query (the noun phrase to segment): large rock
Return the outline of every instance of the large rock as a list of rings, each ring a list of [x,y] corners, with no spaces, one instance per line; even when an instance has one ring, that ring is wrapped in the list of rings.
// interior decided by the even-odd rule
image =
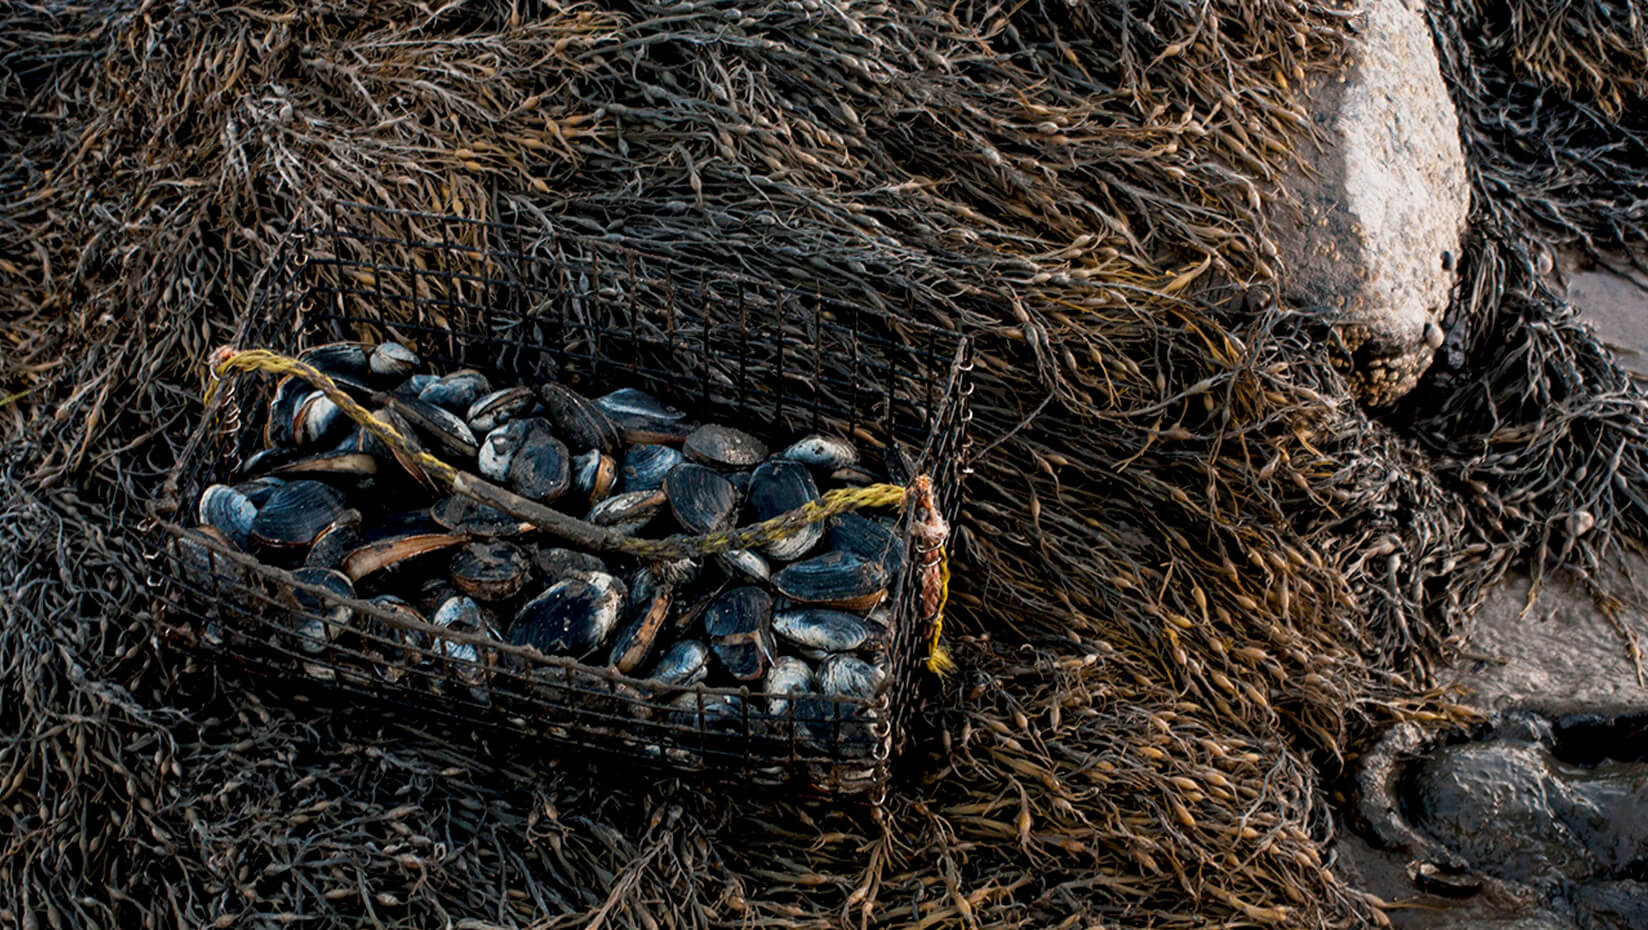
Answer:
[[[1432,38],[1422,14],[1401,0],[1361,0],[1361,34],[1353,44],[1345,73],[1316,86],[1311,93],[1311,112],[1323,139],[1323,148],[1312,155],[1309,175],[1297,173],[1283,183],[1293,202],[1278,197],[1269,216],[1281,263],[1283,303],[1303,311],[1323,314],[1334,323],[1336,351],[1357,394],[1369,405],[1387,405],[1412,389],[1442,341],[1441,323],[1455,279],[1455,266],[1469,206],[1468,184],[1455,113],[1443,83]]]

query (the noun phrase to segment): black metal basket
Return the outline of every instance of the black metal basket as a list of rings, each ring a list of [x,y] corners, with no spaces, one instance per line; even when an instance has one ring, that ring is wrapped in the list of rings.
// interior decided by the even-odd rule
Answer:
[[[609,238],[558,235],[522,226],[342,204],[328,223],[296,238],[271,270],[238,341],[295,354],[301,347],[335,340],[400,341],[443,370],[475,368],[525,383],[554,378],[588,394],[631,386],[772,440],[829,427],[878,449],[893,482],[928,475],[947,520],[956,518],[967,453],[969,342],[950,332],[911,324],[796,288],[700,270]],[[894,623],[885,680],[869,700],[827,698],[798,720],[799,700],[773,715],[758,692],[698,686],[665,694],[648,682],[485,638],[422,626],[373,605],[300,584],[289,572],[219,546],[190,531],[193,504],[207,484],[225,479],[256,446],[273,378],[232,376],[203,419],[167,488],[181,509],[156,521],[156,617],[166,637],[207,656],[278,676],[319,682],[342,698],[386,701],[469,725],[500,727],[531,739],[767,785],[805,780],[825,792],[860,792],[884,785],[905,732],[928,647],[916,558],[907,558],[890,592]],[[305,622],[334,622],[348,614],[349,635],[319,640],[304,635]],[[736,715],[713,714],[717,695],[742,695]],[[910,553],[908,514],[900,525]]]

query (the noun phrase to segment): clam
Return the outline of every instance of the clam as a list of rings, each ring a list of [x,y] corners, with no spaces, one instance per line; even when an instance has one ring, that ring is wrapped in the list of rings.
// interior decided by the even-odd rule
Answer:
[[[600,647],[616,626],[623,601],[622,590],[616,579],[603,573],[577,573],[553,585],[522,608],[510,632],[510,641],[517,645],[530,646],[545,654],[581,657]]]
[[[779,636],[808,649],[829,653],[850,652],[863,646],[872,639],[873,631],[865,621],[855,614],[824,608],[798,608],[778,611],[773,618],[772,628]]]
[[[592,449],[573,459],[573,485],[578,493],[586,497],[592,507],[605,500],[615,487],[618,470],[616,461],[613,457]]]
[[[319,534],[311,546],[304,563],[307,567],[340,569],[346,556],[364,544],[360,532],[361,515],[358,510],[346,509],[334,523]]]
[[[852,444],[843,439],[815,434],[799,440],[778,454],[777,458],[831,471],[852,466],[858,462],[858,452]]]
[[[365,346],[357,342],[337,342],[313,347],[302,352],[297,356],[298,360],[307,364],[326,374],[333,376],[341,375],[358,378],[366,375],[370,369],[369,356]]]
[[[343,493],[329,485],[314,480],[301,480],[288,483],[272,491],[249,527],[249,538],[259,545],[278,552],[309,548],[320,533],[335,522],[346,508],[346,500]]]
[[[453,596],[442,602],[430,619],[431,625],[458,633],[485,634],[491,632],[487,617],[475,601],[465,596]],[[435,645],[436,654],[467,663],[459,669],[459,677],[472,684],[480,679],[480,670],[471,666],[482,658],[474,644],[441,637]]]
[[[257,507],[261,507],[275,490],[287,483],[284,479],[271,476],[262,476],[235,484],[234,489],[244,495]]]
[[[399,386],[392,392],[397,396],[405,398],[417,398],[423,390],[438,381],[440,376],[429,373],[412,374]]]
[[[452,557],[450,569],[453,581],[462,592],[477,600],[490,601],[506,599],[517,593],[528,578],[529,558],[519,547],[504,541],[472,542],[458,550]]]
[[[670,703],[676,710],[674,715],[679,724],[706,732],[727,734],[745,732],[747,720],[743,700],[735,695],[704,694],[697,692],[688,692],[678,696]]]
[[[511,460],[507,477],[511,488],[523,496],[541,502],[551,502],[560,497],[570,486],[570,461],[567,448],[549,432],[547,423],[537,420],[528,422],[540,425],[536,428],[530,428]]]
[[[869,698],[884,679],[884,673],[874,665],[854,656],[838,654],[825,659],[818,669],[818,680],[821,691],[826,694],[844,697]]]
[[[497,483],[507,482],[510,465],[514,456],[533,428],[533,424],[543,422],[547,429],[547,421],[529,420],[515,420],[489,431],[479,446],[477,457],[478,469],[482,476]]]
[[[728,550],[717,554],[716,561],[730,578],[737,579],[741,578],[761,582],[770,581],[771,571],[766,561],[752,550]]]
[[[614,454],[621,445],[620,434],[609,416],[598,406],[565,386],[552,382],[547,382],[539,386],[538,392],[550,419],[570,448],[581,450],[594,449],[606,454]]]
[[[327,646],[349,622],[352,612],[348,605],[336,603],[336,598],[353,598],[354,590],[350,580],[340,572],[330,569],[303,566],[293,572],[293,580],[301,584],[316,586],[325,593],[318,593],[294,587],[290,591],[297,608],[303,612],[298,618],[299,647],[314,654],[323,651]]]
[[[176,552],[181,571],[198,585],[215,587],[220,581],[239,581],[245,572],[239,564],[221,554],[217,549],[235,552],[241,550],[226,534],[211,525],[203,525],[192,529],[178,539]]]
[[[750,434],[728,427],[713,424],[697,427],[684,439],[683,450],[689,459],[721,468],[740,469],[752,467],[767,457],[767,447]]]
[[[536,402],[536,394],[528,387],[515,387],[498,390],[477,399],[467,410],[464,417],[477,435],[488,433],[511,419],[524,415]]]
[[[356,581],[381,570],[397,566],[424,555],[453,547],[468,541],[463,534],[416,532],[381,538],[353,549],[341,560],[342,571]]]
[[[259,511],[258,507],[248,495],[236,487],[215,484],[206,488],[200,496],[197,507],[197,518],[200,523],[217,530],[234,543],[236,548],[246,548]]]
[[[791,702],[789,698],[779,695],[797,695],[809,693],[813,687],[813,671],[805,661],[791,656],[781,656],[774,661],[764,680],[763,689],[769,696],[768,709],[773,716],[783,715]]]
[[[772,597],[759,587],[745,586],[726,591],[712,602],[704,613],[704,626],[717,656],[735,678],[745,681],[761,678],[769,665],[775,653],[770,627],[773,605]]]
[[[337,440],[349,429],[352,422],[326,394],[317,390],[306,395],[297,407],[292,424],[292,432],[295,444],[302,447],[320,447]]]
[[[408,376],[417,368],[421,361],[415,352],[400,343],[389,341],[380,344],[372,350],[368,360],[369,370],[374,374],[382,376]]]
[[[622,388],[596,399],[594,403],[613,420],[638,417],[665,422],[675,422],[685,418],[685,413],[664,403],[646,392],[633,388]]]
[[[493,390],[486,377],[477,371],[465,369],[441,377],[421,389],[417,396],[418,401],[441,408],[459,418],[466,413],[475,402]]]
[[[663,421],[640,417],[624,417],[613,421],[623,443],[630,444],[639,444],[662,445],[673,447],[681,446],[694,429],[692,425],[684,421]]]
[[[682,463],[665,477],[662,488],[677,522],[687,533],[704,534],[731,526],[739,503],[737,493],[732,484],[712,469],[693,463]]]
[[[773,576],[772,583],[775,589],[784,596],[804,604],[853,610],[863,610],[875,606],[885,597],[889,575],[881,565],[851,553],[837,551],[792,564]]]
[[[896,577],[902,569],[904,554],[904,543],[892,529],[873,519],[854,513],[844,513],[829,518],[825,524],[828,548],[833,551],[846,551],[882,565],[891,577]]]
[[[381,611],[397,618],[401,624],[393,624],[376,618],[356,617],[362,641],[362,650],[369,659],[376,659],[375,671],[387,682],[396,683],[405,678],[407,662],[413,650],[421,650],[427,646],[427,637],[416,625],[426,622],[422,614],[404,600],[393,595],[378,595],[369,601]]]
[[[666,650],[646,673],[644,677],[674,686],[689,686],[703,680],[708,672],[709,648],[701,642],[694,640],[684,640],[674,644]]]
[[[624,625],[614,642],[608,662],[622,674],[631,674],[644,663],[650,655],[666,619],[673,599],[673,587],[650,568],[644,568],[634,577],[626,604]]]
[[[598,557],[592,554],[564,548],[539,548],[533,553],[532,560],[539,574],[552,583],[563,580],[577,573],[606,572],[607,568],[604,562]]]
[[[774,460],[762,464],[751,476],[748,494],[749,504],[758,519],[764,521],[795,510],[819,498],[819,492],[808,469],[800,463],[782,460]],[[797,558],[812,548],[823,537],[824,529],[822,523],[811,523],[763,547],[763,551],[773,558],[785,560]]]
[[[382,407],[373,412],[375,417],[386,424],[396,433],[402,437],[410,453],[394,448],[389,449],[392,456],[407,474],[426,486],[435,487],[434,481],[424,472],[423,468],[411,454],[425,451],[423,445],[418,439],[410,423],[394,409]]]
[[[294,460],[271,469],[271,475],[287,478],[310,476],[332,478],[360,483],[374,476],[378,469],[378,462],[372,455],[358,452],[330,452]]]
[[[489,537],[518,535],[530,529],[530,525],[500,510],[461,495],[453,495],[441,499],[432,506],[429,513],[437,524],[455,533]]]
[[[592,508],[585,520],[598,526],[610,527],[623,533],[632,534],[646,525],[661,511],[667,499],[663,490],[629,492],[607,498]]]
[[[619,490],[625,492],[644,490],[654,490],[662,487],[666,476],[684,460],[679,450],[668,446],[645,443],[630,446],[624,457],[620,473]]]

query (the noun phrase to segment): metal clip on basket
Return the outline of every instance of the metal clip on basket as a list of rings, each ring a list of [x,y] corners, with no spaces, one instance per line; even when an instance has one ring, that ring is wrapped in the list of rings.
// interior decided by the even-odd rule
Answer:
[[[515,384],[557,380],[589,396],[625,386],[645,390],[703,419],[730,423],[773,442],[830,430],[878,451],[891,482],[929,477],[940,512],[953,523],[966,468],[970,344],[955,334],[879,315],[824,296],[730,274],[708,274],[611,239],[553,235],[513,225],[342,204],[327,224],[295,238],[272,269],[238,343],[295,354],[304,346],[342,340],[402,342],[442,370],[474,368]],[[376,605],[301,583],[289,572],[191,533],[192,504],[208,484],[226,479],[256,448],[274,379],[241,373],[227,378],[166,487],[183,509],[159,520],[154,542],[161,566],[156,615],[166,637],[217,662],[320,684],[342,698],[388,702],[463,723],[502,729],[532,740],[767,785],[804,781],[825,792],[862,792],[883,787],[910,720],[917,679],[928,656],[931,603],[923,606],[919,559],[906,558],[888,593],[893,618],[885,679],[869,699],[820,697],[804,720],[794,699],[776,715],[758,690],[697,687],[673,689],[479,635],[439,629]],[[300,632],[317,624],[348,625],[347,634],[316,640]],[[735,715],[712,713],[724,695],[740,695]],[[909,553],[912,529],[908,512],[899,526]]]

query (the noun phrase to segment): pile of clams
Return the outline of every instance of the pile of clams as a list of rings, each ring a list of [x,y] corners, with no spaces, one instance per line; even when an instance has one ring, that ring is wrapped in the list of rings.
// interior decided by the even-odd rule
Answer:
[[[756,549],[659,563],[575,550],[503,512],[441,490],[304,380],[288,376],[272,390],[261,445],[229,482],[207,486],[197,501],[198,535],[294,572],[295,636],[308,674],[322,678],[427,680],[432,688],[477,687],[488,664],[534,666],[506,649],[499,658],[475,646],[494,640],[622,673],[645,700],[713,727],[718,720],[794,720],[820,737],[862,706],[829,698],[868,699],[886,677],[892,618],[887,597],[906,556],[892,517],[843,514]],[[438,458],[514,492],[596,525],[647,538],[708,533],[778,516],[819,497],[821,489],[870,483],[852,444],[840,438],[811,434],[777,451],[733,426],[700,422],[640,390],[622,389],[591,400],[558,383],[500,384],[478,371],[427,372],[416,353],[397,343],[337,343],[309,349],[299,358],[334,378],[350,395]],[[405,629],[327,600],[321,591],[366,600],[394,616],[420,622]],[[748,699],[686,690],[698,685],[747,689]],[[229,569],[206,557],[219,577]]]

